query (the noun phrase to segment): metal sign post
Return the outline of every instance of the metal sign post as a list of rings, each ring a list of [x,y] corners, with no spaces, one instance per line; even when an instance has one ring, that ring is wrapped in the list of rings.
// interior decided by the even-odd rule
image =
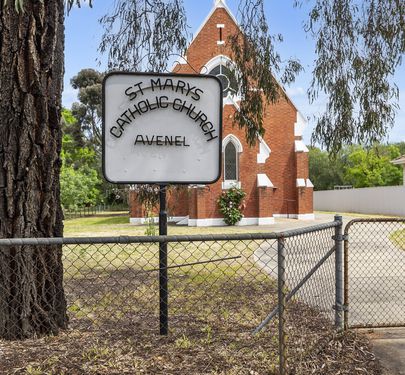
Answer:
[[[106,180],[112,183],[131,184],[156,184],[160,186],[159,235],[167,235],[166,189],[168,184],[210,184],[216,182],[221,175],[222,133],[222,86],[218,78],[209,75],[134,73],[115,72],[106,75],[103,82],[103,126],[102,130],[103,160],[103,173]],[[159,282],[160,334],[168,335],[168,256],[167,243],[159,242]]]
[[[160,335],[168,335],[168,274],[167,267],[168,263],[167,258],[168,257],[167,250],[167,242],[159,242],[159,294],[160,330]],[[167,221],[166,198],[166,193],[167,185],[160,185],[159,194],[160,207],[159,218],[159,235],[167,235]]]

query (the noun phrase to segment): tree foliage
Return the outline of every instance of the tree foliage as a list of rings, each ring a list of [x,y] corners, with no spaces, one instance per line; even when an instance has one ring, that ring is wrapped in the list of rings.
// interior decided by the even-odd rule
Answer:
[[[397,148],[398,147],[400,155],[405,155],[405,141],[403,142],[401,142],[394,144]]]
[[[394,122],[399,91],[390,79],[401,62],[405,49],[405,2],[398,0],[295,0],[295,6],[306,4],[310,7],[305,29],[316,39],[316,57],[312,83],[308,93],[311,102],[315,102],[321,94],[327,96],[326,110],[317,120],[313,140],[335,154],[345,145],[355,142],[370,145],[383,139]],[[281,35],[271,35],[264,11],[264,0],[240,0],[238,9],[240,32],[229,39],[232,49],[235,73],[243,100],[235,117],[236,124],[245,129],[247,139],[250,144],[254,144],[258,136],[264,133],[262,111],[267,103],[275,102],[285,94],[280,85],[292,83],[302,67],[298,60],[282,58],[276,50],[276,43],[282,41]],[[137,0],[133,1],[117,0],[114,12],[102,18],[101,23],[106,27],[99,51],[108,53],[108,69],[126,69],[156,71],[166,71],[172,52],[182,53],[187,44],[186,17],[182,0]]]
[[[97,202],[103,201],[109,204],[113,204],[126,202],[128,189],[125,187],[112,184],[102,178],[101,155],[101,148],[102,140],[101,136],[102,112],[102,81],[105,74],[89,67],[79,71],[71,80],[71,84],[73,88],[78,89],[78,102],[74,102],[70,110],[65,109],[63,112],[62,121],[63,131],[65,135],[70,135],[73,139],[75,146],[79,148],[86,148],[93,151],[94,157],[94,161],[91,166],[96,172],[97,177],[95,180],[93,170],[91,173],[92,177],[86,181],[96,185],[98,190],[96,196],[94,191],[91,195],[96,198]],[[64,187],[71,186],[72,190],[76,185],[79,189],[81,184],[69,185],[64,183],[62,187],[62,196],[66,191]],[[70,166],[69,160],[64,163],[66,172]],[[83,206],[85,200],[80,199],[76,205]],[[87,204],[94,204],[94,198],[91,198]],[[65,142],[65,147],[70,143]],[[66,201],[64,198],[64,203],[66,206]]]
[[[75,118],[69,110],[64,109],[62,112],[62,126],[63,132],[61,157],[62,163],[60,180],[61,188],[61,203],[64,208],[75,208],[95,205],[101,201],[102,197],[102,180],[98,172],[99,161],[95,151],[92,147],[88,147],[83,144],[83,134],[77,131],[81,129]]]
[[[93,0],[65,0],[67,8],[69,11],[72,7],[74,5],[78,6],[79,8],[81,7],[81,3],[88,3],[91,8],[92,6]],[[23,0],[14,0],[17,1],[25,1]]]
[[[134,0],[130,1],[124,0],[116,0],[113,12],[102,17],[100,21],[105,29],[99,49],[108,56],[108,69],[132,70],[139,71],[154,71],[158,72],[167,71],[167,67],[171,61],[170,57],[175,52],[182,52],[186,48],[188,35],[185,12],[182,0]]]
[[[345,167],[344,161],[346,155],[342,149],[334,158],[330,158],[329,153],[316,147],[309,147],[309,173],[310,179],[314,186],[314,190],[329,190],[339,185],[345,185],[344,175]]]
[[[79,71],[78,74],[71,79],[71,84],[73,88],[79,90],[78,95],[79,102],[73,103],[71,111],[81,128],[83,134],[86,139],[94,148],[97,153],[100,153],[101,143],[101,128],[102,106],[102,83],[104,74],[93,69],[87,68]]]
[[[100,191],[99,187],[101,182],[99,179],[96,171],[85,166],[80,167],[76,169],[73,165],[68,165],[64,158],[64,154],[62,154],[62,161],[63,161],[60,180],[61,186],[61,200],[63,208],[72,208],[93,206],[100,202]],[[69,142],[68,136],[64,137],[64,142]]]
[[[63,134],[69,135],[72,139],[77,147],[85,147],[86,143],[81,127],[77,120],[73,115],[71,111],[65,108],[62,109],[61,123]]]
[[[334,154],[345,144],[360,143],[369,146],[385,137],[389,129],[394,123],[398,97],[398,89],[390,80],[397,67],[401,64],[405,48],[405,2],[398,0],[316,0],[310,13],[307,27],[316,39],[316,58],[311,87],[309,93],[311,101],[315,101],[320,93],[327,94],[327,102],[325,112],[317,120],[313,141],[318,142]]]
[[[342,149],[336,154],[332,155],[315,147],[310,147],[309,158],[309,170],[310,178],[313,183],[316,190],[329,190],[338,185],[349,185],[356,188],[380,186],[393,186],[402,184],[402,174],[401,167],[391,163],[391,161],[399,156],[401,147],[405,147],[405,143],[387,145],[375,144],[368,149],[358,145],[347,146]]]
[[[313,142],[317,142],[335,155],[343,145],[355,142],[369,146],[385,137],[388,131],[394,124],[398,98],[398,89],[390,79],[401,62],[405,49],[405,2],[397,0],[315,0],[311,1],[297,0],[294,5],[311,4],[306,28],[316,40],[316,58],[312,81],[308,94],[312,104],[321,93],[327,95],[327,103],[325,111],[318,119],[313,136]],[[283,70],[280,69],[282,60],[275,50],[275,43],[283,38],[269,35],[268,25],[263,10],[264,0],[240,1],[239,8],[241,33],[231,38],[235,62],[239,72],[241,91],[244,99],[241,104],[241,109],[235,117],[240,126],[245,127],[248,139],[252,144],[256,133],[263,135],[261,112],[265,102],[273,102],[278,100],[281,91],[273,77],[278,78],[282,84],[291,83],[302,68],[299,62],[294,60],[287,61]]]
[[[264,11],[264,0],[239,1],[240,25],[239,32],[229,37],[233,55],[231,57],[235,65],[230,67],[234,69],[234,74],[237,78],[240,96],[244,99],[239,103],[239,108],[234,117],[234,121],[240,128],[244,128],[248,144],[254,145],[259,135],[263,136],[265,131],[263,124],[263,111],[266,103],[275,103],[285,94],[276,78],[279,77],[281,84],[289,84],[294,81],[297,74],[303,69],[298,60],[291,59],[284,62],[280,54],[276,51],[275,44],[283,39],[281,35],[271,35]]]
[[[393,145],[383,146],[375,145],[369,150],[367,150],[362,147],[354,147],[348,158],[348,162],[345,174],[345,178],[346,182],[356,188],[365,187],[401,185],[402,181],[402,174],[401,167],[389,162],[400,155],[397,147]]]

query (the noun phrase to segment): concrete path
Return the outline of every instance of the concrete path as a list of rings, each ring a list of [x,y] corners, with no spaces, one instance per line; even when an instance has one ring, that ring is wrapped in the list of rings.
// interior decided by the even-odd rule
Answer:
[[[383,375],[405,375],[405,328],[379,328],[381,329],[365,330],[358,330],[361,332],[366,334],[370,339],[373,347],[373,351],[383,368]]]
[[[286,241],[286,282],[289,289],[293,289],[309,272],[319,261],[335,244],[331,238],[326,244],[327,237],[315,234],[313,235],[305,236],[298,239],[293,238]],[[332,255],[309,279],[296,295],[299,298],[309,305],[314,307],[321,311],[332,320],[334,319],[334,311],[332,307],[335,303],[334,297],[335,293],[335,289],[334,256]],[[277,279],[277,245],[265,242],[255,252],[255,262],[268,274]],[[318,214],[315,215],[315,220],[308,221],[289,219],[276,219],[276,224],[269,226],[268,230],[278,232],[332,222],[334,219],[334,214]],[[356,216],[343,216],[344,226]],[[333,228],[329,232],[333,235]]]
[[[405,252],[394,245],[389,237],[394,231],[404,226],[376,223],[369,223],[363,224],[357,223],[349,230],[349,319],[352,326],[363,325],[375,326],[385,324],[397,325],[405,323]],[[311,242],[299,241],[291,244],[291,249],[286,248],[287,282],[289,288],[294,287],[307,273],[327,251],[323,246],[317,247],[312,238]],[[334,295],[334,275],[329,274],[334,271],[331,265],[326,264],[309,279],[301,294],[306,302],[315,306],[320,306],[327,311],[331,307],[329,295]],[[267,229],[274,231],[283,231],[333,221],[334,214],[316,214],[314,221],[308,221],[288,219],[277,219],[275,224]],[[256,262],[272,276],[277,278],[277,248],[264,245],[255,252]],[[344,226],[351,220],[357,217],[344,215]],[[330,260],[332,264],[334,260],[332,256]],[[329,273],[324,271],[329,267]]]
[[[405,251],[398,249],[389,239],[392,228],[384,225],[367,223],[366,225],[356,224],[349,232],[350,243],[349,254],[350,299],[349,303],[350,309],[349,315],[350,325],[363,324],[405,324]],[[365,329],[358,330],[368,335],[373,346],[373,351],[384,369],[383,375],[405,375],[405,328],[380,328],[371,330]],[[316,273],[306,284],[307,293],[302,293],[301,298],[311,305],[330,306],[330,299],[322,300],[322,295],[334,295],[333,286],[334,282],[326,279],[326,273]],[[287,252],[287,261],[290,265],[288,270],[295,280],[312,264],[309,254],[312,248],[303,242],[289,257]],[[310,222],[284,219],[277,219],[276,224],[269,229],[275,231],[282,231],[333,221],[334,215],[330,214],[317,214],[315,220]],[[277,277],[277,249],[261,247],[255,253],[256,261],[269,273]],[[344,225],[356,217],[343,215]],[[320,294],[319,287],[325,284]]]
[[[357,223],[349,229],[349,322],[351,326],[360,325],[368,326],[389,325],[405,324],[405,251],[397,247],[390,238],[395,231],[405,227],[401,224],[369,223]]]

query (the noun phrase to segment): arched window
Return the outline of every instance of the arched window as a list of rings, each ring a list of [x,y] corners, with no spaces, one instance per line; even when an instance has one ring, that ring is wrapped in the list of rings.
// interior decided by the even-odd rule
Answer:
[[[226,180],[233,181],[237,181],[238,179],[238,165],[237,161],[238,161],[236,148],[232,141],[229,141],[225,148],[224,157],[224,179]]]
[[[231,134],[223,138],[223,172],[224,180],[222,185],[223,189],[227,189],[233,187],[241,187],[239,171],[239,157],[241,152],[243,151],[242,146],[238,138]]]
[[[233,71],[221,62],[220,64],[216,66],[208,72],[210,73],[208,74],[217,76],[220,80],[222,84],[223,92],[223,97],[226,98],[229,94],[234,95],[238,92],[237,80]]]

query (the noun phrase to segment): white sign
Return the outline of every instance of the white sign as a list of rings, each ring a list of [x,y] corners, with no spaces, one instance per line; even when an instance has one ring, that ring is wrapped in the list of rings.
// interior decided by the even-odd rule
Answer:
[[[110,73],[103,81],[103,170],[106,180],[115,183],[154,183],[158,184],[173,183],[177,184],[212,183],[219,179],[221,172],[222,123],[222,88],[219,80],[213,76],[169,74]]]

